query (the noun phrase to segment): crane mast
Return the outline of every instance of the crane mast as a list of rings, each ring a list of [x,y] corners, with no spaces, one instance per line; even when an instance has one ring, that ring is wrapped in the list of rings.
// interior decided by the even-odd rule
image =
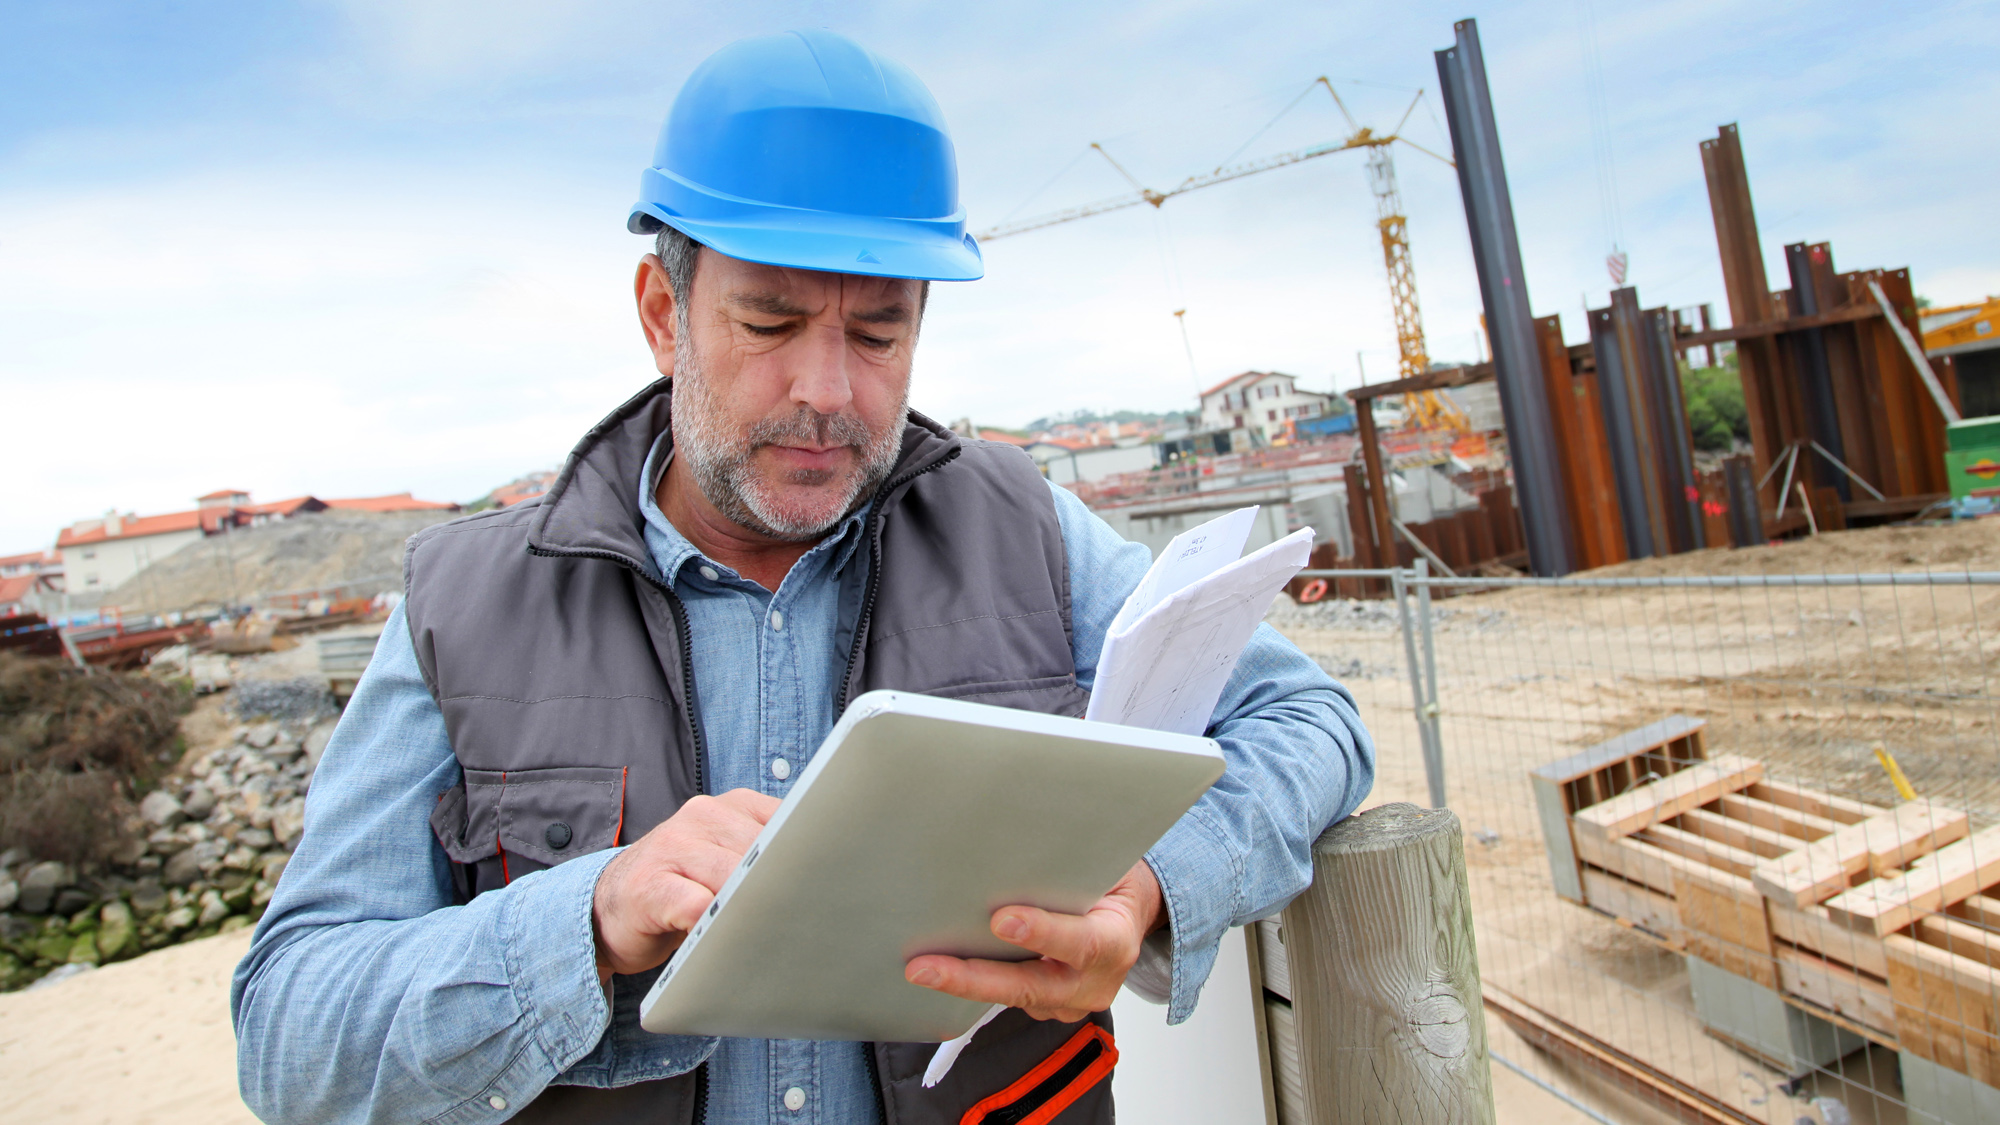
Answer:
[[[1369,148],[1367,160],[1368,178],[1376,200],[1379,231],[1399,352],[1399,377],[1408,378],[1424,373],[1429,364],[1404,214],[1392,159],[1386,145]]]

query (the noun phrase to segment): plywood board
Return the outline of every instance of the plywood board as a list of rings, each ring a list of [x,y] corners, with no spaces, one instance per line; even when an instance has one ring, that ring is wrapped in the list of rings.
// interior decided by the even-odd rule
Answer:
[[[1675,873],[1674,896],[1681,924],[1685,929],[1689,953],[1721,968],[1776,990],[1778,985],[1769,928],[1762,899],[1748,879],[1689,863]]]
[[[1728,754],[1691,767],[1575,813],[1575,834],[1605,840],[1623,837],[1744,788],[1763,778],[1764,763]]]
[[[1897,877],[1872,880],[1828,900],[1826,906],[1834,918],[1855,929],[1884,936],[1969,897],[2000,879],[2000,825],[1939,849]]]
[[[1842,824],[1855,823],[1888,811],[1883,807],[1839,797],[1794,785],[1767,780],[1751,787],[1746,794],[1750,797]]]
[[[1767,900],[1766,911],[1773,939],[1799,946],[1829,960],[1852,967],[1877,977],[1887,978],[1887,962],[1881,939],[1873,935],[1857,933],[1834,921],[1824,907],[1789,908],[1778,902]]]
[[[1596,868],[1587,866],[1582,869],[1582,880],[1588,903],[1593,908],[1636,925],[1678,947],[1685,945],[1685,935],[1674,900],[1670,897]]]
[[[1718,798],[1717,807],[1722,813],[1732,818],[1809,842],[1815,841],[1842,828],[1841,822],[1750,796],[1745,793],[1731,793]]]
[[[1664,824],[1657,824],[1637,833],[1631,838],[1649,843],[1663,850],[1742,877],[1749,877],[1760,859],[1753,853]]]
[[[1676,825],[1690,832],[1766,857],[1785,854],[1797,848],[1799,842],[1796,837],[1736,820],[1705,809],[1692,809],[1674,820]]]
[[[1888,984],[1882,979],[1867,976],[1798,948],[1780,944],[1775,950],[1781,992],[1799,997],[1873,1031],[1875,1038],[1894,1041],[1897,1027],[1895,1011]]]
[[[1848,825],[1804,847],[1758,863],[1751,877],[1761,892],[1774,901],[1800,907],[1814,904],[1846,891],[1854,877],[1868,870],[1880,874],[1969,834],[1967,815],[1923,798],[1905,804],[1889,812]]]
[[[1889,982],[1896,1013],[1898,1036],[1904,1049],[1941,1066],[1964,1073],[1989,1086],[2000,1086],[2000,971],[1901,935],[1891,935],[1884,942],[1889,958]]]

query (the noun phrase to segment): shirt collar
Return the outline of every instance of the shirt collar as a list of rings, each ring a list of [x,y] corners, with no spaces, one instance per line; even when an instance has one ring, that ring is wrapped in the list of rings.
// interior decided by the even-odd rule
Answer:
[[[735,574],[729,568],[706,558],[664,515],[656,502],[657,485],[674,456],[670,428],[656,437],[644,465],[640,482],[639,508],[645,522],[647,545],[661,577],[671,582],[690,561],[698,560],[725,574]],[[832,569],[836,572],[845,568],[862,538],[860,530],[869,506],[865,504],[848,516],[830,533],[812,548],[807,554],[830,552]]]

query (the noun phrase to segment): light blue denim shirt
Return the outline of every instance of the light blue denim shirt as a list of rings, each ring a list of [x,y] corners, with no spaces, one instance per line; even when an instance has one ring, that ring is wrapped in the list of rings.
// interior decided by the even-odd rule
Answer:
[[[437,795],[461,781],[442,716],[424,683],[400,608],[392,617],[312,781],[304,835],[233,982],[242,1096],[259,1117],[275,1122],[501,1122],[552,1083],[611,1087],[710,1066],[709,1123],[827,1125],[881,1119],[860,1044],[651,1036],[637,1026],[636,989],[609,999],[597,980],[590,908],[596,879],[616,849],[579,858],[454,906],[449,866],[427,823]],[[1127,983],[1143,996],[1167,1003],[1170,1023],[1190,1015],[1226,928],[1274,912],[1310,882],[1310,844],[1325,825],[1353,810],[1372,785],[1374,750],[1349,694],[1268,625],[1252,636],[1209,728],[1227,756],[1227,773],[1146,856],[1161,884],[1169,921]],[[839,569],[868,565],[857,514],[800,559],[773,593],[704,557],[659,514],[650,486],[661,469],[658,445],[639,488],[651,560],[687,606],[697,694],[716,792],[742,787],[782,797],[838,717],[831,710],[845,656],[834,643]],[[1109,623],[1151,562],[1145,547],[1123,541],[1068,491],[1052,486],[1071,575],[1073,646],[1079,684],[1088,689]],[[806,1096],[797,1112],[783,1104],[793,1087]]]

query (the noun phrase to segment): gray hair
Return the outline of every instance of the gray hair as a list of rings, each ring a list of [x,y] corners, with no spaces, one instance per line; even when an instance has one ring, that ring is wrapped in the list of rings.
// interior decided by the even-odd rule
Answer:
[[[701,244],[673,226],[663,224],[656,235],[655,252],[661,260],[675,302],[677,335],[686,335],[689,323],[689,303],[693,279],[698,262]]]
[[[663,224],[655,236],[655,253],[661,259],[676,306],[677,330],[684,334],[688,324],[688,310],[692,284],[702,244],[673,226]],[[927,303],[930,281],[922,281],[919,288],[919,324]]]

